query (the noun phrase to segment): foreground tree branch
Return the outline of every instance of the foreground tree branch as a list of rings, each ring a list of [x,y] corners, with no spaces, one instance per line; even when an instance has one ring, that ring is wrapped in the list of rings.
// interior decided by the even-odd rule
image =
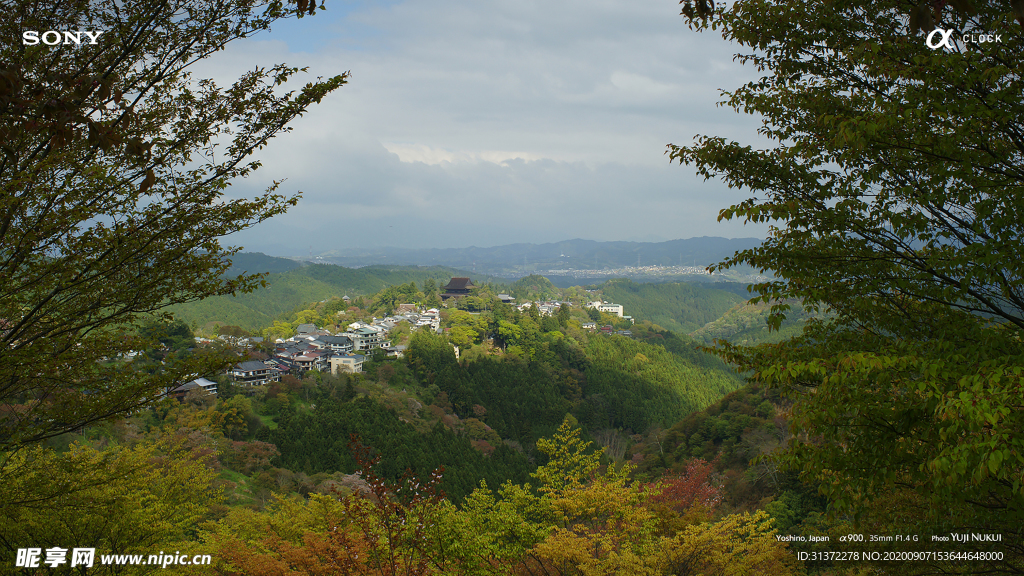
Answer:
[[[755,65],[765,76],[725,95],[725,105],[763,117],[761,133],[774,143],[762,151],[717,137],[699,136],[691,146],[669,146],[670,158],[696,167],[697,173],[752,192],[750,199],[721,211],[720,218],[771,224],[770,236],[761,247],[738,253],[713,269],[746,264],[774,273],[774,279],[754,285],[755,300],[774,304],[770,325],[780,326],[790,297],[833,314],[810,323],[802,336],[780,344],[746,348],[719,343],[717,353],[794,398],[793,437],[783,460],[823,487],[837,512],[889,533],[939,534],[966,531],[1003,534],[1001,545],[965,544],[964,550],[1005,552],[1000,562],[962,564],[936,561],[905,568],[916,573],[1020,573],[1024,568],[1021,527],[1024,520],[1024,349],[1021,338],[1024,327],[1024,138],[1023,4],[1015,1],[914,3],[896,0],[850,0],[816,3],[787,0],[744,0],[714,9],[683,2],[692,29],[718,31],[747,50],[737,59]],[[936,43],[936,27],[951,38],[948,46]]]
[[[347,82],[347,72],[288,91],[283,86],[302,70],[282,64],[255,68],[227,87],[189,75],[188,67],[224,48],[229,42],[255,35],[283,17],[313,15],[318,7],[305,1],[292,8],[279,1],[217,0],[94,0],[82,3],[53,0],[17,0],[1,10],[0,33],[9,40],[0,48],[0,279],[0,450],[46,439],[102,419],[127,414],[161,394],[164,388],[222,368],[226,359],[196,354],[187,359],[171,357],[160,374],[144,374],[110,360],[152,344],[137,336],[136,323],[172,304],[254,289],[262,279],[257,275],[223,278],[236,248],[221,246],[219,238],[286,211],[300,196],[280,193],[276,183],[257,198],[233,200],[224,196],[229,183],[260,167],[250,156],[316,103]],[[99,31],[95,43],[45,45],[22,42],[23,31]],[[214,161],[214,146],[222,147]]]

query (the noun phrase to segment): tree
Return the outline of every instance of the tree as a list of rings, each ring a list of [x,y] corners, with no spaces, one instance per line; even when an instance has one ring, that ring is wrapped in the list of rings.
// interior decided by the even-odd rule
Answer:
[[[409,469],[395,482],[379,475],[376,468],[381,458],[370,447],[361,444],[357,435],[352,434],[349,445],[359,468],[359,474],[366,489],[365,493],[338,494],[340,501],[314,497],[307,503],[288,502],[278,497],[270,514],[237,517],[240,530],[222,530],[216,539],[230,566],[246,574],[360,575],[405,576],[433,574],[430,566],[438,564],[442,571],[445,560],[432,555],[432,533],[442,529],[437,520],[445,502],[439,484],[443,470],[438,468],[426,478],[416,478]],[[295,521],[279,512],[292,512],[300,517]],[[316,533],[307,529],[316,527]]]
[[[438,292],[437,282],[434,278],[428,278],[424,283],[423,291],[426,297],[436,296]]]
[[[100,363],[149,345],[135,330],[136,323],[172,304],[254,289],[261,275],[222,278],[237,248],[223,247],[218,239],[286,211],[300,196],[277,193],[279,181],[258,198],[231,200],[223,196],[232,179],[247,176],[260,165],[249,156],[287,128],[288,123],[347,81],[347,73],[287,91],[281,86],[301,70],[283,65],[255,68],[227,88],[190,75],[188,68],[235,40],[255,35],[283,17],[315,13],[315,3],[299,0],[296,10],[278,0],[202,2],[190,0],[99,0],[71,3],[54,0],[15,0],[4,5],[1,27],[6,38],[22,38],[22,31],[74,30],[103,31],[95,41],[76,46],[5,42],[0,49],[0,273],[0,435],[0,447],[12,447],[49,438],[105,418],[129,413],[158,395],[165,387],[216,371],[227,363],[223,357],[198,354],[185,361],[172,354],[159,374],[144,374],[117,363]]]
[[[96,567],[89,573],[106,574],[124,573],[121,568],[99,565],[100,554],[149,554],[161,549],[181,548],[193,537],[196,526],[208,514],[210,505],[221,499],[220,491],[212,486],[216,474],[201,453],[185,449],[182,435],[170,435],[159,441],[142,443],[132,448],[113,448],[102,452],[76,443],[63,454],[40,446],[29,447],[11,456],[6,465],[13,472],[0,485],[0,541],[7,557],[13,557],[17,548],[87,546],[96,548]]]
[[[732,187],[748,188],[757,196],[722,211],[719,218],[772,223],[768,241],[712,267],[717,270],[743,264],[774,272],[775,278],[752,286],[758,302],[773,302],[770,324],[777,328],[789,307],[783,300],[795,297],[814,310],[829,309],[831,317],[809,321],[803,335],[783,343],[749,348],[719,343],[718,354],[753,372],[753,378],[783,389],[796,400],[787,462],[821,485],[838,510],[896,525],[939,531],[964,529],[1002,532],[1007,561],[984,568],[999,571],[1020,570],[1023,555],[1020,520],[1024,519],[1024,420],[1020,393],[1024,363],[1020,338],[1024,323],[1024,279],[1019,272],[1024,196],[1024,117],[1019,2],[934,3],[929,13],[938,28],[955,31],[947,46],[930,49],[918,15],[912,23],[904,16],[916,6],[908,2],[855,0],[821,6],[795,1],[748,0],[693,16],[691,28],[714,31],[752,51],[738,57],[765,72],[764,77],[725,94],[727,106],[763,116],[762,134],[775,144],[762,151],[719,137],[698,137],[692,146],[669,146],[672,159],[695,166],[705,178],[720,177]],[[915,493],[925,510],[891,506],[893,492]],[[970,34],[1000,35],[996,42],[971,43]],[[952,571],[979,570],[974,566],[943,566]]]
[[[538,440],[537,449],[549,456],[549,463],[539,467],[533,475],[541,484],[533,509],[543,511],[541,525],[551,527],[548,536],[534,546],[533,553],[543,561],[551,574],[594,576],[609,574],[659,575],[666,574],[793,574],[795,562],[786,545],[775,540],[775,532],[766,513],[727,516],[717,523],[700,522],[720,497],[714,488],[705,486],[710,466],[702,462],[693,462],[684,478],[670,478],[653,486],[629,480],[633,467],[628,463],[617,469],[611,465],[602,473],[597,473],[602,449],[588,454],[590,443],[582,440],[574,419],[567,417],[551,439]],[[658,530],[663,505],[671,502],[685,516],[696,522]],[[510,486],[505,486],[502,493],[511,494]]]
[[[571,315],[570,305],[564,303],[560,305],[557,314],[557,318],[559,326],[563,328],[567,326],[570,319]]]

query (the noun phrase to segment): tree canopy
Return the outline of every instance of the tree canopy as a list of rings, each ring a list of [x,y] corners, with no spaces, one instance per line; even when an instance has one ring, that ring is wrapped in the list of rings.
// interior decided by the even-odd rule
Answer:
[[[828,309],[835,315],[809,321],[803,335],[783,343],[749,348],[720,345],[719,352],[761,380],[783,388],[797,400],[789,462],[821,484],[839,510],[892,525],[999,531],[1018,544],[1024,507],[1021,375],[1024,364],[1020,336],[1024,323],[1024,286],[1020,216],[1024,210],[1024,113],[1019,2],[957,2],[928,4],[929,23],[953,32],[949,47],[931,48],[913,2],[850,0],[822,5],[788,0],[743,0],[689,16],[692,29],[717,31],[746,50],[738,59],[757,67],[765,76],[725,94],[725,105],[763,117],[760,133],[773,143],[763,150],[715,136],[699,136],[691,146],[669,146],[670,158],[695,167],[700,174],[752,192],[750,199],[721,211],[720,218],[772,224],[765,244],[724,260],[717,269],[745,264],[774,272],[775,278],[753,286],[758,301],[774,303],[771,323],[777,327],[789,308],[784,299],[799,298],[807,309]],[[994,570],[1020,569],[1022,548],[1009,543],[1007,560]],[[998,42],[972,43],[971,34],[999,36]]]
[[[223,365],[222,359],[193,355],[187,363],[168,358],[165,371],[148,376],[107,361],[147,345],[134,328],[139,321],[171,304],[248,290],[259,284],[259,274],[222,278],[236,249],[222,246],[219,238],[281,213],[298,201],[299,195],[279,193],[277,182],[255,199],[230,199],[224,194],[232,179],[247,176],[260,165],[250,156],[287,128],[288,123],[347,81],[347,73],[316,80],[294,91],[284,87],[301,69],[282,64],[255,68],[227,87],[189,74],[189,67],[237,40],[255,35],[283,17],[312,14],[317,8],[305,0],[290,8],[279,1],[109,0],[66,2],[55,0],[16,0],[4,4],[0,26],[6,41],[0,51],[0,278],[0,447],[48,438],[110,416],[129,412],[171,384],[183,382]],[[46,45],[21,43],[22,31],[79,30],[102,31],[94,43]]]

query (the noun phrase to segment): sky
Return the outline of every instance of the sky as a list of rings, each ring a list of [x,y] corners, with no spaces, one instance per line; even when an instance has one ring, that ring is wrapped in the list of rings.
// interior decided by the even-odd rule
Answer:
[[[233,183],[230,196],[256,196],[273,180],[285,180],[281,192],[302,192],[302,201],[287,213],[228,237],[225,243],[280,256],[316,254],[370,247],[438,248],[551,242],[569,239],[656,241],[702,236],[764,237],[765,226],[717,221],[718,211],[749,196],[717,181],[704,181],[692,168],[668,162],[666,144],[689,145],[696,134],[717,135],[757,146],[759,120],[717,105],[721,89],[733,89],[756,77],[756,72],[732,61],[738,49],[715,34],[689,31],[674,0],[410,0],[372,2],[327,0],[327,10],[306,18],[280,23],[267,33],[237,43],[196,67],[195,73],[226,83],[252,67],[281,63],[310,67],[301,82],[350,70],[352,80],[292,124],[294,131],[276,138],[257,156],[264,164],[252,177]]]

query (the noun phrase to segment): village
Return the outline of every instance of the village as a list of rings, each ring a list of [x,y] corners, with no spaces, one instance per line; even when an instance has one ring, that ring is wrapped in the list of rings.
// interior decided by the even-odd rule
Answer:
[[[385,358],[401,358],[407,347],[402,344],[392,344],[391,332],[402,323],[407,323],[411,331],[424,329],[442,333],[441,312],[438,308],[421,309],[414,304],[403,303],[398,305],[393,314],[382,318],[373,318],[368,322],[356,321],[348,324],[342,332],[333,333],[312,323],[301,324],[296,327],[294,335],[286,339],[278,338],[271,343],[258,336],[241,337],[219,336],[220,340],[245,350],[258,346],[272,351],[271,357],[261,360],[245,360],[234,365],[225,375],[233,382],[245,388],[261,386],[280,380],[283,375],[301,376],[310,371],[333,374],[346,373],[361,373],[369,355],[378,354]],[[442,286],[442,308],[446,308],[471,293],[475,286],[468,277],[452,277],[448,284]],[[517,304],[516,299],[507,294],[498,294],[497,298],[502,302],[516,307],[521,313],[536,305],[540,317],[556,314],[561,306],[569,306],[570,302],[552,301],[528,301]],[[217,394],[218,382],[205,378],[198,378],[168,391],[168,395],[181,400],[190,392],[199,389],[211,394]],[[594,300],[587,303],[586,307],[632,321],[631,316],[624,316],[623,305]],[[581,328],[602,333],[632,337],[630,330],[615,330],[609,325],[599,327],[595,321],[581,322]],[[196,337],[198,343],[210,343],[211,339]],[[349,297],[344,295],[343,300],[350,301]]]

